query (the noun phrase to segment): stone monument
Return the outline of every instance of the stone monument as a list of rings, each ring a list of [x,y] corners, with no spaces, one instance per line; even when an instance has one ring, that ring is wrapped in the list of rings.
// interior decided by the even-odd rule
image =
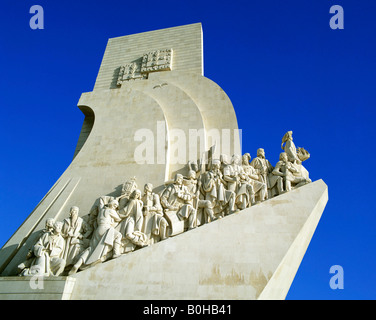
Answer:
[[[203,76],[203,41],[201,23],[188,25],[109,39],[93,91],[82,94],[78,104],[85,117],[72,162],[48,193],[0,251],[0,299],[280,299],[284,300],[328,199],[327,188],[322,180],[311,182],[307,169],[301,164],[311,156],[304,148],[296,148],[290,130],[282,138],[280,161],[274,166],[266,159],[264,149],[258,148],[256,158],[251,159],[250,153],[241,154],[240,135],[233,106],[224,91],[214,82]],[[33,284],[36,279],[43,279],[43,289]]]

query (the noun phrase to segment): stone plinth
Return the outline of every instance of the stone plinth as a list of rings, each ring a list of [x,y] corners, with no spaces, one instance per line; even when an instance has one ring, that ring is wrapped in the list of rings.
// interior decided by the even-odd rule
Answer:
[[[70,277],[0,277],[0,300],[69,300],[75,283],[75,279]]]

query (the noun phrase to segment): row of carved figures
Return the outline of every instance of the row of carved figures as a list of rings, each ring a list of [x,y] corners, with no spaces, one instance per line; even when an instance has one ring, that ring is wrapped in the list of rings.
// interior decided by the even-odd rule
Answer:
[[[187,162],[187,175],[177,174],[172,182],[166,184],[164,189],[159,193],[154,193],[152,184],[148,183],[144,186],[143,194],[137,187],[136,179],[132,178],[124,184],[120,197],[103,196],[96,200],[96,204],[88,215],[79,218],[79,208],[74,206],[70,210],[69,217],[62,222],[48,219],[45,228],[28,254],[25,261],[18,266],[20,276],[71,274],[111,258],[116,258],[123,254],[135,250],[224,217],[301,186],[310,182],[308,171],[300,164],[310,157],[309,153],[302,148],[296,148],[292,138],[292,130],[283,136],[281,147],[284,150],[274,168],[266,158],[263,148],[257,149],[257,157],[251,160],[250,153],[232,156],[229,164],[223,155],[218,160],[212,159],[210,149],[207,163],[200,164]]]

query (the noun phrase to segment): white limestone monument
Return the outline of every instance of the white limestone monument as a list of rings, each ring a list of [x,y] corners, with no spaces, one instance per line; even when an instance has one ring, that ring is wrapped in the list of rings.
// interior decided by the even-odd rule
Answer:
[[[248,152],[241,154],[241,135],[232,103],[224,91],[215,83],[203,75],[203,37],[201,23],[187,25],[109,39],[93,91],[81,94],[78,104],[85,117],[73,160],[70,165],[0,251],[0,299],[217,299],[284,299],[288,291],[320,218],[328,199],[327,185],[321,180],[312,182],[302,162],[310,157],[309,151],[295,146],[292,130],[281,134],[280,160],[273,166],[268,160],[264,149],[259,148],[253,160]]]

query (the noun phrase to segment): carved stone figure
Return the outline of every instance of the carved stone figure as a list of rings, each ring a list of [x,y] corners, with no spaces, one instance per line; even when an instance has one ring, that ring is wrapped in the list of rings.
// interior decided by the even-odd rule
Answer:
[[[122,189],[120,197],[119,197],[115,199],[119,201],[119,208],[124,208],[126,205],[131,195],[138,187],[136,181],[136,177],[132,177],[131,179],[127,181],[122,185]]]
[[[256,169],[252,166],[250,164],[251,157],[249,153],[245,153],[242,157],[242,165],[244,172],[247,177],[247,179],[248,183],[252,185],[253,189],[250,190],[253,191],[253,198],[251,193],[251,202],[252,204],[256,203],[256,197],[257,195],[259,201],[263,201],[260,199],[265,199],[265,195],[267,192],[267,188],[266,184],[258,180],[259,178],[256,172]]]
[[[121,242],[122,236],[120,232],[114,229],[121,220],[119,215],[116,210],[118,207],[118,200],[111,200],[108,205],[105,205],[102,197],[100,200],[100,208],[97,219],[97,224],[98,226],[95,230],[91,239],[89,247],[79,256],[78,260],[74,265],[68,274],[74,274],[82,265],[86,265],[86,266],[106,260],[110,251],[113,250],[112,258],[118,258],[121,254]]]
[[[231,162],[231,164],[227,164],[223,169],[223,175],[224,179],[227,183],[227,189],[231,191],[236,193],[238,190],[240,178],[239,179],[240,167],[239,163],[240,159],[240,155],[233,155]]]
[[[51,232],[52,232],[54,228],[55,220],[54,218],[48,218],[46,221],[45,225],[45,229],[42,230],[42,232],[41,237],[44,233]]]
[[[64,219],[63,223],[62,234],[65,239],[65,246],[64,253],[63,257],[66,262],[66,266],[68,266],[75,263],[76,258],[89,244],[88,236],[90,235],[92,231],[87,224],[82,218],[78,216],[79,208],[73,205],[70,210],[70,214],[69,218]]]
[[[46,233],[48,233],[52,232],[54,227],[55,219],[51,218],[48,218],[45,223],[45,227],[42,231],[41,230],[37,239],[31,247],[28,252],[26,256],[26,260],[22,262],[22,263],[18,265],[18,274],[21,274],[24,269],[26,268],[30,268],[36,257],[35,257],[33,249],[34,249],[34,246],[39,239]]]
[[[132,193],[125,207],[119,210],[119,215],[123,220],[120,224],[119,229],[121,234],[126,238],[136,245],[143,246],[147,245],[147,240],[145,234],[141,232],[144,220],[142,211],[143,205],[141,198],[141,192],[138,188],[132,192]]]
[[[286,153],[289,161],[296,164],[300,164],[311,156],[310,155],[304,148],[296,148],[296,147],[293,141],[293,136],[292,138],[293,131],[289,131],[283,136],[282,140],[281,147]]]
[[[289,191],[293,188],[297,188],[310,182],[311,181],[303,177],[300,171],[299,172],[300,165],[296,165],[288,160],[288,155],[284,152],[280,154],[280,161],[276,165],[272,173],[275,178],[271,177],[271,186],[277,185],[278,194],[280,194]]]
[[[241,156],[236,154],[232,156],[231,164],[225,166],[223,170],[224,180],[227,181],[227,186],[228,190],[234,192],[236,196],[235,197],[235,203],[239,209],[245,209],[248,205],[252,194],[253,203],[254,201],[254,195],[253,186],[247,182],[247,178],[241,165]]]
[[[239,165],[238,170],[238,175],[239,179],[238,186],[238,190],[236,196],[236,201],[235,201],[238,208],[238,209],[242,210],[250,206],[255,204],[255,192],[252,184],[249,177],[245,172],[243,166]],[[239,161],[240,157],[236,157],[239,164]]]
[[[102,206],[109,204],[110,201],[115,200],[118,202],[118,209],[124,208],[129,200],[131,193],[137,188],[136,177],[133,177],[124,183],[123,182],[120,196],[116,197],[108,196],[102,196],[101,198],[97,199],[89,214],[89,222],[88,220],[89,225],[93,230],[97,229],[98,224],[97,226],[98,214]]]
[[[151,243],[157,242],[158,236],[162,241],[168,237],[168,223],[163,216],[163,210],[160,201],[159,195],[153,192],[153,186],[150,182],[144,185],[144,194],[142,198],[143,206],[144,221],[143,228],[143,233],[148,234],[150,233],[150,238],[152,239]]]
[[[228,183],[223,179],[223,175],[221,171],[221,160],[213,160],[211,170],[208,171],[202,174],[201,181],[202,179],[201,188],[202,192],[204,195],[204,199],[210,201],[213,207],[214,214],[219,217],[223,217],[228,209],[228,213],[233,213],[235,210],[235,192],[226,189]]]
[[[161,196],[161,203],[165,211],[175,211],[180,220],[188,220],[188,230],[192,229],[196,227],[196,216],[197,212],[190,203],[192,199],[192,196],[186,186],[183,185],[183,175],[177,173],[175,176],[174,182],[166,187]]]
[[[220,169],[223,175],[224,171],[224,169],[227,165],[231,164],[231,161],[228,160],[228,156],[225,154],[221,154],[220,157]],[[226,185],[227,187],[227,182]]]
[[[20,275],[23,276],[31,276],[35,275],[48,276],[58,276],[64,271],[65,265],[65,261],[62,257],[64,246],[65,241],[61,234],[62,226],[62,222],[56,221],[52,230],[52,231],[45,232],[42,236],[33,247],[33,252],[35,257],[29,268],[25,268]]]
[[[286,171],[288,171],[287,165],[288,166],[292,164],[287,160],[287,155],[284,151],[283,153],[280,153],[279,160],[273,170],[269,178],[270,182],[270,187],[273,188],[271,189],[276,188],[277,190],[276,194],[278,195],[283,193],[287,191],[285,185]]]
[[[263,148],[259,148],[257,151],[257,157],[252,160],[251,165],[252,166],[256,169],[256,173],[258,174],[258,181],[264,183],[267,187],[268,192],[266,192],[264,198],[259,200],[263,201],[269,198],[271,195],[269,194],[270,190],[270,183],[268,177],[269,173],[273,172],[273,168],[269,161],[265,158],[265,152]]]
[[[190,171],[194,171],[196,174],[197,177],[198,175],[199,177],[200,173],[201,164],[197,162],[199,161],[194,161],[190,160],[189,162],[188,160],[187,166],[188,174]]]
[[[295,168],[298,172],[294,175],[302,177],[306,179],[307,183],[312,181],[309,178],[309,174],[305,167],[301,163],[306,160],[310,157],[310,154],[304,148],[296,147],[293,141],[292,135],[293,131],[288,131],[283,137],[282,139],[281,148],[286,152],[288,160],[289,161],[293,164]]]
[[[208,222],[216,220],[216,217],[214,216],[213,205],[210,200],[206,199],[200,199],[200,190],[202,182],[196,178],[196,173],[194,170],[190,170],[188,173],[187,179],[184,179],[184,183],[187,187],[188,190],[192,196],[190,203],[194,208],[197,212],[197,223],[201,224],[205,222],[208,223]],[[199,218],[199,210],[201,215],[204,214],[204,219]]]
[[[297,162],[298,163],[300,164],[301,162],[297,155],[297,152],[296,147],[293,141],[292,134],[293,133],[292,131],[288,131],[283,137],[282,139],[281,148],[286,152],[288,160],[293,163]],[[284,145],[285,143],[285,147]]]

